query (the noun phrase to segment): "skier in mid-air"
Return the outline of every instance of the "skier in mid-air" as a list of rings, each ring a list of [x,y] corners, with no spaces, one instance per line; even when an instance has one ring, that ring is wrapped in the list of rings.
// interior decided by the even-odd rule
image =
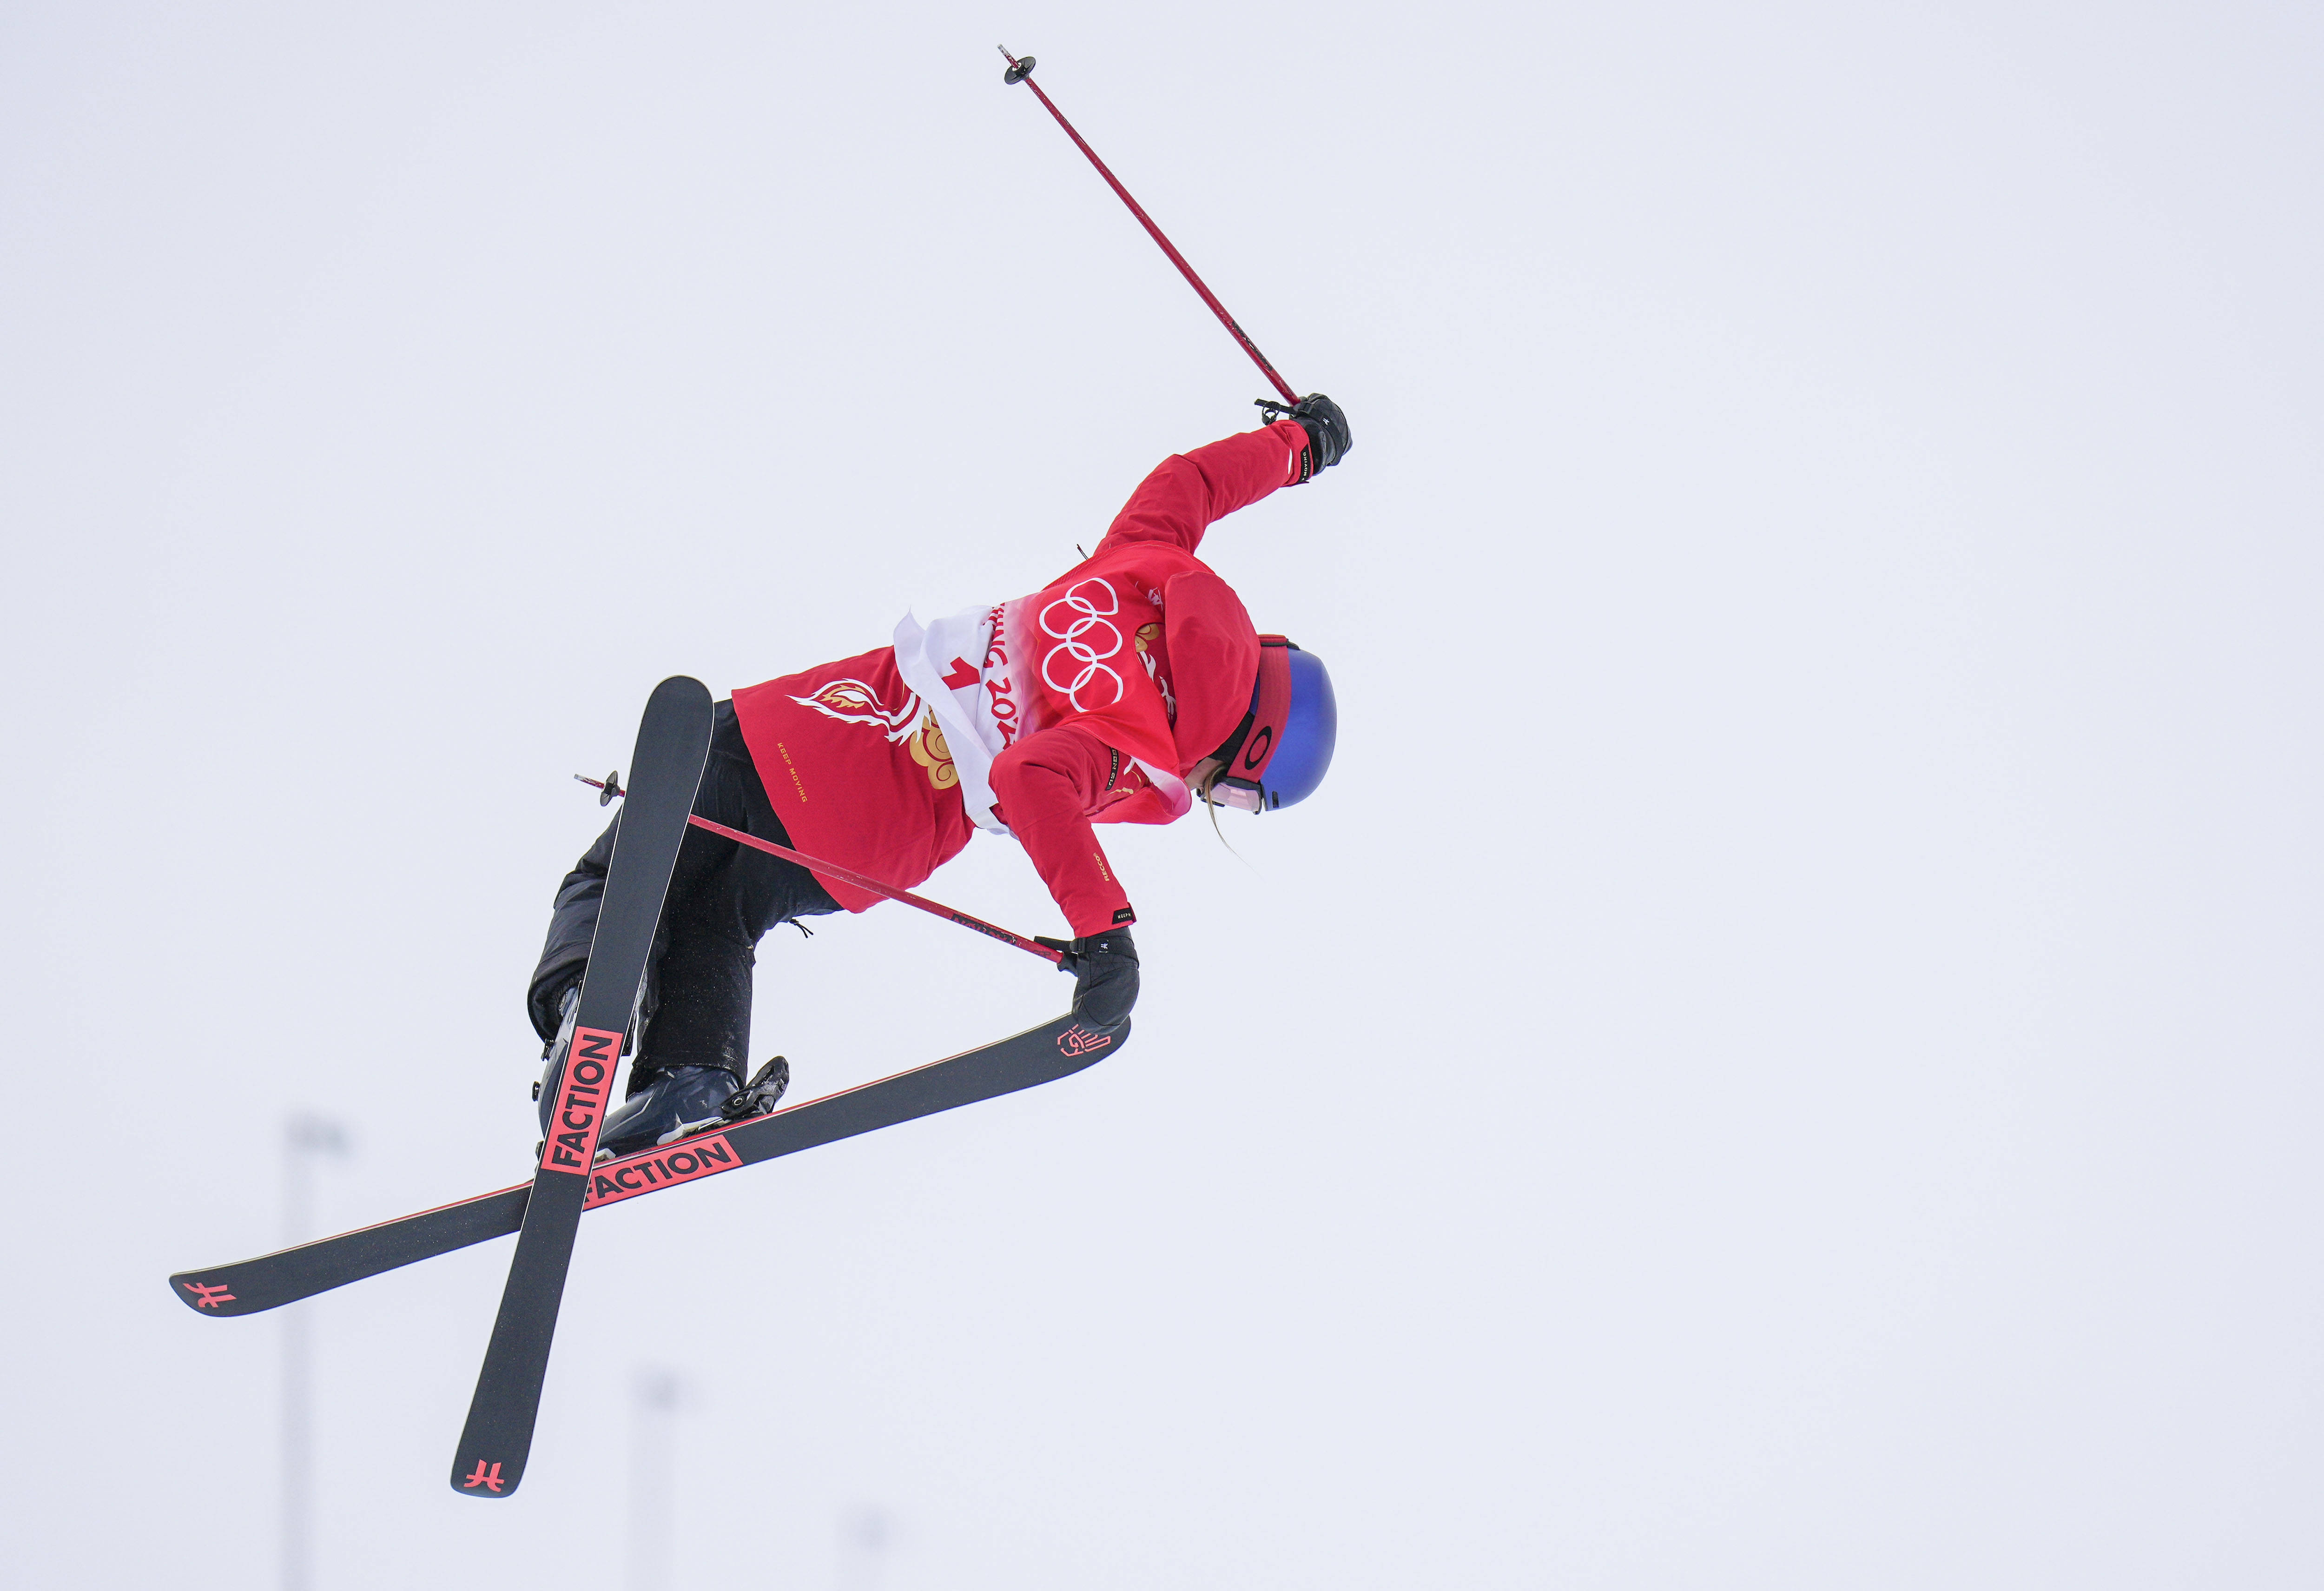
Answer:
[[[1259,812],[1296,803],[1319,786],[1333,753],[1337,712],[1324,665],[1279,635],[1259,634],[1231,587],[1194,556],[1211,523],[1339,461],[1351,447],[1346,417],[1329,398],[1314,393],[1265,426],[1167,459],[1140,485],[1088,558],[1034,595],[920,624],[908,615],[888,646],[745,689],[716,705],[711,748],[693,810],[710,819],[905,889],[924,880],[982,828],[1017,837],[1065,916],[1065,967],[1076,975],[1074,1014],[1099,1033],[1120,1029],[1139,992],[1133,908],[1091,827],[1104,822],[1169,823],[1202,801]],[[756,943],[778,923],[875,904],[879,895],[697,828],[687,829],[666,899],[643,997],[626,1100],[606,1118],[599,1150],[626,1155],[712,1119],[744,1087]],[[586,967],[619,819],[564,879],[527,1003],[533,1025],[551,1046]]]
[[[1320,786],[1335,748],[1336,708],[1324,665],[1282,636],[1259,634],[1234,591],[1195,556],[1211,523],[1283,486],[1306,483],[1351,450],[1345,414],[1322,393],[1300,397],[1033,79],[1035,59],[1005,51],[1004,83],[1030,89],[1273,387],[1261,428],[1168,458],[1141,483],[1090,556],[1035,594],[922,624],[908,614],[888,646],[740,690],[720,703],[699,680],[676,674],[656,685],[641,720],[623,812],[563,880],[527,1003],[548,1063],[536,1091],[543,1135],[529,1182],[235,1263],[172,1274],[171,1293],[197,1314],[253,1314],[496,1236],[515,1235],[516,1247],[447,1479],[458,1495],[512,1497],[525,1476],[575,1241],[587,1209],[1073,1076],[1119,1046],[1140,988],[1134,908],[1095,836],[1096,822],[1171,823],[1200,802],[1260,812],[1298,803]],[[778,1112],[788,1068],[780,1056],[744,1081],[756,943],[776,924],[871,904],[897,897],[1049,959],[1076,977],[1072,1013],[974,1049]],[[1059,905],[1073,938],[1036,941],[908,893],[982,828],[1016,837]],[[632,1055],[625,1103],[609,1112],[607,1092],[622,1054]]]

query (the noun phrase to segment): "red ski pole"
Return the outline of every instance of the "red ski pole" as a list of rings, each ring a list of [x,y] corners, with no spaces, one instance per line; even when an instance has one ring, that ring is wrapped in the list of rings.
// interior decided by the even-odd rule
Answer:
[[[1036,96],[1141,224],[1157,245],[1288,404],[1297,402],[1298,397],[1199,276],[1030,76],[1036,64],[1034,57],[1017,58],[998,46],[1010,64],[1003,79],[1010,86],[1021,82],[1031,88]]]
[[[1038,941],[835,864],[808,856],[696,814],[689,815],[687,823],[739,843],[794,862],[871,892],[932,913],[1058,965],[1065,959],[1061,952]],[[602,781],[576,773],[575,779],[599,791],[601,807],[626,794],[619,786],[617,772],[611,772]]]
[[[1044,958],[1055,966],[1064,961],[1059,951],[961,911],[839,865],[790,849],[694,814],[687,820],[693,826],[798,864],[885,897],[934,914]]]

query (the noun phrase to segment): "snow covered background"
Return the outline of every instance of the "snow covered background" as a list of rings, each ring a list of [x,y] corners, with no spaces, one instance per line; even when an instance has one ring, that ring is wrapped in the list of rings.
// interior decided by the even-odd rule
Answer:
[[[1208,550],[1258,615],[1331,661],[1345,712],[1333,782],[1281,818],[1108,837],[1140,909],[1148,989],[1131,1048],[1075,1080],[590,1217],[522,1495],[481,1508],[443,1485],[510,1248],[488,1244],[308,1304],[318,1356],[318,1586],[626,1585],[635,1377],[676,1373],[669,1584],[1076,1591],[1088,1587],[2310,1587],[2324,1580],[2324,1056],[2319,528],[2324,528],[2324,12],[2299,4],[1240,6],[134,5],[43,3],[0,15],[0,498],[11,1214],[1,1237],[0,1581],[25,1587],[272,1583],[279,1318],[199,1321],[166,1296],[165,1273],[276,1246],[285,1115],[345,1122],[355,1152],[318,1170],[318,1230],[356,1226],[521,1179],[534,1136],[522,992],[554,884],[604,816],[569,775],[623,764],[646,691],[679,671],[725,689],[877,643],[896,619],[1030,590],[1065,567],[1162,455],[1250,424],[1259,379],[991,50],[1037,52],[1042,80],[1294,382],[1344,402],[1358,441],[1345,467],[1220,526]],[[788,1053],[807,1097],[1009,1032],[1061,1008],[1064,979],[894,907],[765,944],[756,1049]],[[982,839],[930,891],[1030,931],[1057,920],[1022,858]]]

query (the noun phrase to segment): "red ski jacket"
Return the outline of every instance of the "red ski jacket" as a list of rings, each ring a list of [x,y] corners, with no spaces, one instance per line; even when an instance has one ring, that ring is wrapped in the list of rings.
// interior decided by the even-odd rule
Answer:
[[[908,615],[891,645],[733,692],[739,725],[776,810],[798,849],[908,889],[963,848],[977,826],[1015,835],[1079,937],[1136,920],[1133,909],[1091,825],[1096,822],[1170,823],[1194,804],[1185,776],[1233,732],[1248,708],[1259,665],[1258,634],[1235,592],[1194,555],[1211,523],[1295,481],[1305,430],[1288,420],[1167,459],[1134,492],[1091,557],[1034,595],[923,624]],[[863,911],[881,898],[826,876],[820,882],[849,911]]]

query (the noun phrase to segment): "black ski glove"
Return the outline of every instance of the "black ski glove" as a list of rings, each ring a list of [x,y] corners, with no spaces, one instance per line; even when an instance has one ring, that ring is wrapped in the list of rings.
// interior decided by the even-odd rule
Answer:
[[[1345,414],[1337,404],[1324,394],[1313,393],[1290,405],[1264,399],[1258,402],[1271,421],[1277,413],[1298,422],[1306,432],[1310,442],[1302,454],[1299,484],[1305,484],[1319,471],[1338,462],[1351,448],[1351,436]]]
[[[1115,1031],[1127,1021],[1139,992],[1139,962],[1129,929],[1118,928],[1069,941],[1036,936],[1038,942],[1065,953],[1059,968],[1077,976],[1072,1013],[1085,1024],[1101,1032]]]

